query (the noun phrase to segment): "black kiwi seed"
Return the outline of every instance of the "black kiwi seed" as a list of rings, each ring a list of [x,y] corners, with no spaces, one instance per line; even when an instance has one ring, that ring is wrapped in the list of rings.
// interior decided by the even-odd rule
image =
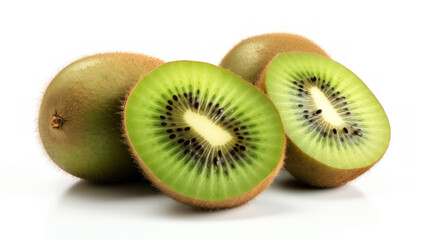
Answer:
[[[246,149],[245,146],[240,145],[242,146],[238,147],[243,151],[247,150]]]
[[[171,134],[169,137],[171,139],[173,139],[177,136],[175,134]]]
[[[222,108],[218,110],[218,113],[219,115],[223,113],[224,111],[224,109]]]
[[[173,131],[172,129],[169,129],[165,132],[170,133],[174,132]]]
[[[319,109],[315,112],[318,114],[322,113],[322,109]]]
[[[178,142],[179,143],[183,143],[185,141],[183,139],[179,139]]]
[[[164,122],[161,123],[162,126],[166,126],[168,124]]]
[[[168,100],[168,104],[173,105],[173,102],[170,100]]]
[[[188,140],[186,140],[183,144],[186,146],[190,144],[190,141]]]
[[[346,127],[342,129],[345,131],[343,132],[348,133],[348,129]]]
[[[217,166],[219,166],[219,161],[217,157],[214,157],[214,164]]]
[[[183,94],[186,99],[187,97],[187,93],[185,93]]]
[[[304,106],[301,104],[299,104],[298,107],[302,108]]]
[[[175,95],[173,95],[173,99],[176,101],[178,101],[178,97]]]
[[[335,134],[337,134],[337,131],[334,127],[333,132]]]
[[[170,106],[168,105],[167,104],[166,109],[171,111],[172,110],[174,109]]]
[[[190,129],[190,127],[185,127],[184,129],[185,131],[189,131]]]
[[[165,119],[165,117],[161,115],[160,118],[161,119]]]

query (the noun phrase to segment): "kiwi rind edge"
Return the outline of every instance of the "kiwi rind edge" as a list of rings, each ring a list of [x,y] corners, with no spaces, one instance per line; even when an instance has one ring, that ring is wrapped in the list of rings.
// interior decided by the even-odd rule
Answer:
[[[196,208],[208,210],[215,210],[226,209],[236,207],[244,204],[255,198],[257,196],[263,191],[268,188],[283,167],[286,159],[286,151],[288,143],[286,136],[284,139],[284,144],[281,157],[275,169],[257,185],[251,190],[245,193],[232,198],[220,200],[208,200],[196,198],[184,195],[172,189],[156,177],[149,167],[144,162],[135,150],[127,132],[126,123],[126,111],[127,101],[122,106],[123,111],[121,111],[122,115],[123,137],[126,143],[127,144],[136,164],[140,167],[142,175],[151,182],[153,186],[170,197],[177,201]],[[252,84],[244,80],[236,74],[226,69],[222,69],[238,77],[239,79],[254,88]],[[127,93],[126,99],[128,99],[138,84],[138,81],[131,90]],[[269,97],[262,91],[256,88],[259,91],[266,96],[269,101],[275,106]],[[275,107],[275,108],[279,116],[279,110]],[[139,81],[143,80],[143,76]],[[284,128],[282,125],[284,133]]]

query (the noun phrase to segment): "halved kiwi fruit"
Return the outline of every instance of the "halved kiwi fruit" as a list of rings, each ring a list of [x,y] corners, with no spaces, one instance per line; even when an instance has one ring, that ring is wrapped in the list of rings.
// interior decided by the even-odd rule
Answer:
[[[38,127],[41,140],[48,154],[54,162],[65,171],[77,177],[96,182],[115,182],[135,179],[141,176],[138,167],[134,165],[131,154],[122,136],[122,129],[121,108],[127,94],[141,77],[163,63],[162,61],[145,55],[121,53],[107,53],[86,57],[70,64],[57,74],[47,88],[42,101],[39,114]]]
[[[273,33],[269,34],[266,34],[254,36],[243,40],[233,47],[220,63],[220,66],[233,72],[249,82],[254,84],[261,74],[266,65],[277,55],[281,53],[310,53],[329,57],[327,53],[320,47],[312,41],[304,37],[298,35],[286,33]]]
[[[321,187],[334,187],[342,185],[362,174],[375,164],[384,154],[388,146],[390,138],[390,126],[386,114],[377,99],[364,83],[352,72],[340,64],[328,58],[310,54],[296,53],[278,55],[269,65],[265,75],[261,81],[271,99],[277,107],[281,115],[287,137],[290,141],[287,148],[287,159],[285,166],[291,174],[311,185]]]
[[[282,125],[279,114],[271,101],[261,92],[232,73],[207,63],[187,61],[178,61],[162,65],[141,79],[131,93],[126,103],[124,120],[126,135],[137,159],[145,174],[159,189],[178,201],[201,208],[229,208],[245,203],[256,196],[268,186],[281,168],[285,142]]]

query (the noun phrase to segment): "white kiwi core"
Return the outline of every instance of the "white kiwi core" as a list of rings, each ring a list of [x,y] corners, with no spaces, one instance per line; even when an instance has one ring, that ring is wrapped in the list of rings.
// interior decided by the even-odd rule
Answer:
[[[337,112],[325,95],[320,91],[318,87],[313,87],[309,90],[315,104],[317,108],[322,110],[322,115],[324,119],[324,120],[328,122],[334,126],[341,126],[344,122],[342,118]]]
[[[184,119],[190,126],[192,128],[214,147],[223,145],[227,143],[232,137],[229,132],[228,132],[206,117],[190,110],[187,110],[184,115]]]

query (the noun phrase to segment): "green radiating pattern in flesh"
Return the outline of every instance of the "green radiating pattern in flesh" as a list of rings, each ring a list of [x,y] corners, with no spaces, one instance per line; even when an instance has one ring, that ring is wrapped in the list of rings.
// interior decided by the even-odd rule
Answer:
[[[165,64],[144,77],[133,90],[127,102],[125,113],[126,130],[133,147],[143,161],[158,179],[174,190],[184,195],[207,200],[221,200],[235,197],[251,190],[274,170],[281,159],[284,142],[284,136],[280,117],[272,102],[263,94],[231,73],[209,64],[197,62],[180,61]],[[233,137],[226,144],[213,147],[184,120],[184,113],[190,109],[205,116],[227,131]]]
[[[314,55],[298,53],[294,54],[281,54],[272,61],[267,72],[266,81],[266,86],[268,94],[280,112],[286,134],[304,153],[329,166],[341,169],[361,168],[372,164],[381,158],[387,148],[390,138],[390,126],[386,115],[382,107],[374,95],[360,79],[348,69],[336,62],[324,57]],[[342,122],[341,124],[332,124],[323,120],[325,112],[318,108],[310,91],[315,87],[321,91],[336,111]]]

